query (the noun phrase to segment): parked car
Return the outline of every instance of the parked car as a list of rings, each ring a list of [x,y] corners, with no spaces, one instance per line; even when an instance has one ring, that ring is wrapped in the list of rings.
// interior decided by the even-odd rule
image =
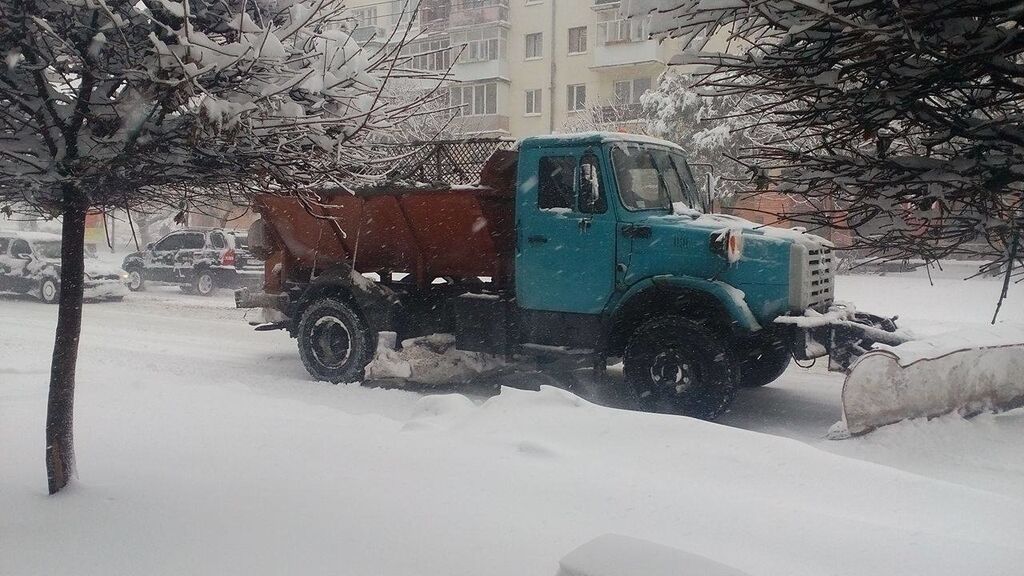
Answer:
[[[233,288],[259,285],[263,275],[263,261],[256,258],[248,251],[245,232],[216,228],[187,228],[169,233],[157,242],[148,244],[144,250],[127,255],[122,265],[128,276],[128,288],[133,291],[143,290],[147,282],[178,284],[184,292],[210,296],[219,288]]]
[[[0,231],[0,291],[31,295],[47,303],[57,303],[61,289],[60,278],[61,236],[55,234],[35,232]],[[114,266],[101,261],[92,254],[86,253],[85,263],[84,296],[85,300],[122,300],[127,292],[125,285],[128,276]]]

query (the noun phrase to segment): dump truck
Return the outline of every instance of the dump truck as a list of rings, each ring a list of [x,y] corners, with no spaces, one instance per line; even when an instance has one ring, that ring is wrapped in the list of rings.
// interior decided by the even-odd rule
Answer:
[[[436,333],[453,334],[457,349],[520,358],[570,354],[586,358],[600,371],[613,359],[622,359],[625,383],[643,409],[713,419],[726,409],[738,388],[763,386],[779,378],[792,359],[807,360],[828,356],[831,369],[846,370],[877,343],[897,345],[906,340],[891,320],[834,303],[834,247],[825,239],[801,230],[758,225],[734,216],[710,213],[709,194],[698,185],[683,149],[667,141],[615,132],[527,137],[513,150],[497,150],[486,160],[474,185],[405,184],[257,195],[254,204],[261,217],[249,231],[250,250],[265,259],[265,285],[261,293],[242,288],[234,293],[238,308],[263,308],[261,330],[284,329],[297,339],[300,357],[314,379],[338,383],[360,381],[383,333],[396,333],[398,341]]]

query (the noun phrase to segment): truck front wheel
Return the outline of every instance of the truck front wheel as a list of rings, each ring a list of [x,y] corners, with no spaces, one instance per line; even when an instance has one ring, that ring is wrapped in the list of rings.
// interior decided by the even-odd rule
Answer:
[[[372,358],[372,337],[364,322],[349,305],[339,299],[325,298],[309,306],[302,315],[298,328],[297,338],[300,356],[309,373],[316,379],[336,383],[358,382],[364,377],[364,369]]]
[[[711,420],[723,413],[732,401],[735,389],[733,360],[720,337],[704,326],[688,319],[677,317],[668,317],[652,320],[642,325],[634,334],[627,346],[624,356],[624,374],[627,382],[633,388],[641,408],[646,411],[681,414],[702,419]]]
[[[767,385],[781,377],[789,365],[792,358],[792,352],[785,342],[779,341],[774,341],[755,347],[748,357],[740,363],[738,385],[743,388],[754,388]]]

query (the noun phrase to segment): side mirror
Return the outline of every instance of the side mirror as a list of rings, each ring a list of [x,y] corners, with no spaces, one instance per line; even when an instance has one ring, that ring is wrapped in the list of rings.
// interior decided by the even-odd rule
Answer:
[[[711,172],[707,172],[706,177],[705,202],[705,206],[704,213],[709,214],[715,210],[713,204],[715,196],[715,191],[713,177]]]

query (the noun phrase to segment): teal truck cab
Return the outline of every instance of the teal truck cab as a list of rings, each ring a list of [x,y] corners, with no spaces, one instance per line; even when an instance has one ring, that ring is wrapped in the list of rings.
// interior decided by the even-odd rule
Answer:
[[[825,239],[799,231],[758,225],[729,215],[711,214],[682,149],[667,141],[625,134],[589,133],[525,138],[515,151],[495,152],[483,167],[479,186],[394,186],[358,192],[319,190],[315,196],[265,194],[255,200],[262,217],[249,232],[250,248],[267,259],[264,292],[236,291],[238,307],[265,307],[267,321],[259,329],[286,328],[299,340],[300,355],[314,378],[335,382],[360,380],[381,332],[397,332],[398,340],[438,332],[454,333],[457,348],[515,357],[569,353],[586,356],[602,369],[610,358],[622,358],[625,382],[644,409],[712,419],[725,410],[738,387],[762,386],[780,377],[792,358],[809,359],[831,354],[832,366],[841,370],[875,342],[898,342],[892,321],[833,306],[833,248]]]

